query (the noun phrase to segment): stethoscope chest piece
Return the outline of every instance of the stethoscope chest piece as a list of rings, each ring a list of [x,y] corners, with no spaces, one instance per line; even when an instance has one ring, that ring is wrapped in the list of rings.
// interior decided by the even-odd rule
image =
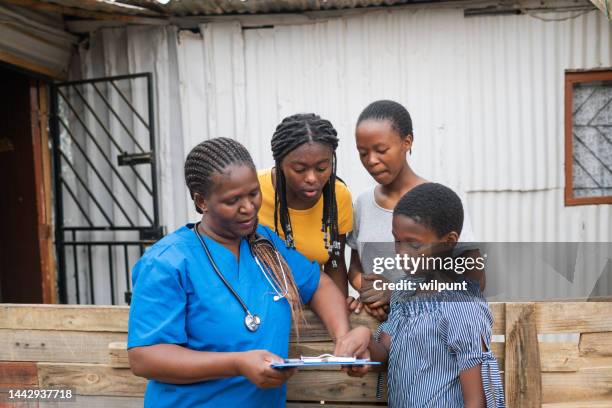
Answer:
[[[246,326],[249,331],[254,332],[258,329],[261,323],[261,320],[259,316],[248,313],[245,317],[244,321]]]

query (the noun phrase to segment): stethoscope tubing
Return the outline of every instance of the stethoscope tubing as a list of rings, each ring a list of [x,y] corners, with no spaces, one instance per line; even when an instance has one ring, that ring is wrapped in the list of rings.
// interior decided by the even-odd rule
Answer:
[[[243,309],[247,315],[253,315],[250,311],[245,303],[241,297],[234,289],[225,278],[218,268],[213,258],[205,241],[202,237],[198,231],[198,227],[199,223],[194,225],[194,231],[200,243],[206,254],[208,259],[212,266],[215,272],[219,277],[227,288],[241,305]]]

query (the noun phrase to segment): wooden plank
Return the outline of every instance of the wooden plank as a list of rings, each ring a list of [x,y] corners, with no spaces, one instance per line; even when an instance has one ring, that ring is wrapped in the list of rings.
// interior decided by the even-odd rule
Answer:
[[[77,408],[77,407],[98,408],[142,408],[144,405],[144,398],[140,397],[129,397],[107,396],[91,396],[77,395],[74,401],[65,403],[57,402],[39,402],[39,408],[68,408],[72,407]]]
[[[612,331],[612,302],[544,302],[540,303],[536,303],[536,315],[537,329],[538,333],[583,333]]]
[[[499,369],[503,371],[504,370],[505,358],[505,343],[503,342],[492,342],[491,345],[491,350],[493,354],[497,360]]]
[[[375,408],[386,407],[387,405],[386,403],[372,404],[374,403],[358,404],[327,404],[329,403],[322,404],[319,402],[303,403],[305,402],[290,402],[288,401],[286,405],[287,408]]]
[[[298,358],[301,356],[312,356],[327,353],[332,353],[334,349],[334,342],[310,342],[308,343],[290,343],[289,357]],[[108,344],[108,351],[109,365],[114,368],[129,368],[129,362],[126,342],[115,342]],[[317,367],[316,370],[333,371],[338,371],[337,367],[329,366],[331,367]],[[307,370],[311,368],[303,368]]]
[[[585,401],[594,400],[608,400],[608,406],[612,406],[612,366],[607,367],[583,368],[576,372],[562,373],[542,373],[542,403],[558,403],[581,402],[583,407],[591,406]]]
[[[0,360],[15,361],[64,362],[108,363],[108,346],[110,342],[126,341],[126,333],[94,332],[35,330],[18,330],[0,329]]]
[[[376,395],[376,391],[377,373],[368,373],[362,378],[349,377],[346,373],[340,372],[303,370],[298,372],[289,380],[287,388],[287,400],[298,401],[368,402],[377,402]],[[386,385],[385,383],[384,396],[384,401],[386,401]]]
[[[49,113],[48,104],[48,86],[46,82],[38,81],[36,115],[32,118],[32,122],[37,122],[38,137],[33,137],[34,155],[38,162],[35,172],[38,207],[39,240],[41,259],[41,267],[43,294],[43,302],[47,304],[57,304],[57,275],[54,251],[52,192],[52,184],[51,177],[52,171],[48,132]]]
[[[304,312],[307,324],[300,324],[300,342],[317,342],[330,341],[331,339],[321,320],[311,310],[305,310]],[[491,303],[490,306],[494,319],[493,330],[493,334],[505,334],[505,328],[504,303]],[[365,311],[359,314],[351,314],[350,318],[351,328],[362,325],[367,327],[374,332],[380,324],[376,319],[369,315]],[[297,341],[294,330],[292,332],[291,339],[292,343]]]
[[[127,333],[127,327],[129,307],[125,306],[66,305],[34,305],[0,304],[0,329],[59,330],[109,332],[120,332]]]
[[[107,365],[102,364],[38,363],[38,373],[40,388],[60,386],[75,389],[77,394],[84,395],[129,396],[143,397],[147,380],[143,378],[134,376],[128,369],[115,369]]]
[[[0,386],[5,387],[11,385],[38,385],[38,378],[37,367],[35,363],[25,362],[10,362],[0,361]]]
[[[536,327],[536,308],[534,303],[508,303],[506,307],[506,331],[505,338],[506,342],[505,353],[505,392],[506,402],[509,407],[541,407],[542,387],[540,379],[540,360],[538,348],[538,341]]]
[[[580,335],[579,346],[580,356],[593,356],[612,357],[612,332],[604,332],[602,333],[584,333]]]
[[[583,408],[587,407],[592,408],[609,408],[612,406],[612,402],[609,398],[605,400],[586,400],[566,402],[554,403],[544,403],[541,408]]]
[[[539,345],[540,363],[542,372],[571,372],[576,371],[580,368],[581,364],[578,351],[578,343],[566,343],[540,342]]]
[[[20,68],[50,77],[56,79],[66,79],[66,74],[62,72],[56,71],[32,61],[14,55],[5,51],[0,51],[0,61],[2,61]]]
[[[38,408],[40,404],[36,401],[28,401],[12,402],[14,401],[9,402],[9,397],[8,393],[0,392],[0,408]]]
[[[129,360],[128,356],[127,347],[127,343],[123,341],[119,342],[113,342],[108,344],[108,355],[109,365],[114,368],[130,368]]]

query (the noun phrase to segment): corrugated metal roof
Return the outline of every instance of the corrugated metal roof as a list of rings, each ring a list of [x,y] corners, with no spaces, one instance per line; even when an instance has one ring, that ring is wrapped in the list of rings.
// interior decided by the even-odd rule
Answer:
[[[282,13],[348,9],[353,8],[387,6],[425,2],[432,2],[432,0],[172,0],[167,4],[162,4],[154,0],[40,0],[44,4],[71,8],[62,10],[66,14],[71,14],[69,9],[116,14],[167,17],[172,16],[176,17],[201,15],[210,16],[230,14],[259,14]],[[8,0],[10,2],[19,3],[23,0]],[[26,6],[35,7],[29,4]]]
[[[279,13],[313,11],[355,8],[357,7],[388,6],[402,4],[415,3],[415,0],[256,0],[214,0],[210,1],[194,0],[181,0],[179,1],[173,0],[163,7],[171,14],[179,16],[196,15],[246,14]]]

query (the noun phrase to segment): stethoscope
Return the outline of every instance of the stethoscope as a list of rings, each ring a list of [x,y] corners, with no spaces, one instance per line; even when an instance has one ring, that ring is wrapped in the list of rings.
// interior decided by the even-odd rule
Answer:
[[[234,289],[219,270],[205,241],[200,234],[198,230],[199,223],[194,225],[194,231],[205,253],[215,272],[219,277],[227,288],[241,305],[245,313],[244,323],[249,331],[254,332],[258,329],[261,324],[261,319],[258,315],[251,312],[239,294]],[[288,289],[286,275],[282,263],[277,252],[276,253],[277,258],[281,267],[284,283],[284,290],[281,292],[272,282],[272,281],[262,266],[257,256],[253,254],[254,258],[262,273],[275,292],[274,301],[278,301],[288,295]],[[270,246],[274,245],[266,239],[262,237],[257,240],[267,240]]]

